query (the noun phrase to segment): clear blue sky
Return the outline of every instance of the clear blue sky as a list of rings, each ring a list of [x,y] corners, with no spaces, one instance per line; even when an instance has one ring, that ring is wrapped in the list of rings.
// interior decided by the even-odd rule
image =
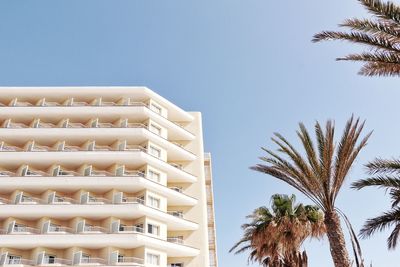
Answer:
[[[298,121],[303,121],[311,127],[315,119],[322,120],[333,117],[340,128],[352,113],[367,119],[366,129],[375,130],[368,146],[363,152],[350,174],[350,180],[365,177],[362,165],[376,156],[396,157],[400,155],[400,133],[399,118],[400,80],[392,78],[367,78],[355,75],[359,66],[348,63],[336,63],[333,58],[360,49],[339,43],[312,44],[310,40],[313,34],[322,29],[336,29],[336,24],[351,16],[367,16],[356,0],[321,1],[213,0],[126,1],[114,0],[25,1],[9,0],[0,2],[0,86],[77,85],[145,85],[187,110],[195,110],[203,113],[206,150],[213,153],[220,267],[246,267],[246,255],[236,256],[226,252],[241,235],[240,227],[245,216],[258,206],[268,203],[272,193],[294,193],[290,187],[269,177],[250,171],[247,166],[256,164],[261,153],[260,146],[272,146],[269,138],[275,130],[293,140]],[[378,190],[352,191],[345,187],[337,203],[348,215],[358,230],[364,220],[389,207],[388,197]],[[362,242],[365,258],[376,266],[399,267],[400,251],[387,252],[385,242],[387,232]],[[306,243],[311,267],[332,266],[326,241]],[[300,201],[306,200],[298,194]]]

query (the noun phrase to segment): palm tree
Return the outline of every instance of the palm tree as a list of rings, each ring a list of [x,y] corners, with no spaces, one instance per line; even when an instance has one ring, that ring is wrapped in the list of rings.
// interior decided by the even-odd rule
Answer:
[[[318,206],[324,213],[324,220],[330,245],[330,249],[333,260],[336,267],[349,267],[350,263],[349,256],[346,248],[344,236],[341,227],[337,209],[335,203],[338,194],[354,161],[361,150],[367,143],[370,133],[358,142],[364,125],[358,119],[354,120],[352,116],[347,122],[338,146],[335,142],[334,133],[335,128],[333,122],[329,120],[326,122],[325,131],[317,121],[315,125],[315,130],[317,146],[317,151],[306,128],[303,123],[299,124],[300,128],[297,134],[300,139],[305,151],[305,155],[300,154],[281,134],[275,132],[275,137],[271,140],[278,146],[277,153],[262,147],[262,149],[266,152],[266,156],[260,158],[265,164],[258,164],[251,169],[270,175],[289,184],[304,194]]]
[[[377,231],[381,231],[394,226],[394,228],[387,240],[387,245],[389,249],[395,249],[400,236],[400,192],[400,160],[393,159],[393,160],[376,159],[376,160],[366,165],[369,174],[374,176],[366,179],[362,179],[352,184],[352,187],[359,190],[365,187],[375,186],[379,188],[385,188],[389,193],[391,198],[392,206],[390,210],[377,217],[368,219],[359,234],[364,238],[371,236]]]
[[[267,267],[307,267],[307,256],[305,252],[299,252],[300,248],[305,239],[310,237],[319,238],[323,236],[325,232],[325,227],[323,223],[323,214],[316,206],[295,204],[295,196],[280,195],[276,194],[271,197],[271,210],[264,206],[255,209],[252,213],[245,218],[251,219],[250,223],[243,224],[242,228],[244,232],[243,238],[231,248],[230,252],[235,251],[235,254],[250,250],[249,261],[255,261]]]
[[[359,44],[365,45],[371,49],[367,52],[352,54],[343,57],[337,58],[337,60],[345,60],[363,62],[364,64],[358,74],[369,76],[400,76],[400,6],[390,2],[383,2],[379,0],[358,0],[373,16],[374,19],[360,19],[354,18],[346,20],[338,26],[350,29],[350,32],[324,31],[314,35],[313,42],[317,42],[327,40],[343,40]]]

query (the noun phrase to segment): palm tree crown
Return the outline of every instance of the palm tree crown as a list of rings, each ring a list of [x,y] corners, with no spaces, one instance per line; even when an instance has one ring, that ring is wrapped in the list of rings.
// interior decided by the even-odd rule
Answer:
[[[305,239],[310,237],[317,238],[322,237],[325,232],[325,228],[323,222],[323,214],[316,206],[295,204],[295,196],[280,195],[276,194],[271,197],[271,210],[264,206],[255,209],[247,218],[251,220],[250,222],[242,225],[244,232],[242,239],[233,246],[230,252],[235,251],[235,255],[250,249],[249,261],[254,261],[269,267],[287,266],[294,267],[303,267],[307,266],[307,257],[305,252],[301,253],[300,248]]]
[[[373,14],[375,19],[360,19],[354,18],[346,20],[338,26],[350,29],[350,32],[324,31],[314,35],[313,42],[317,42],[325,40],[343,40],[368,46],[371,50],[367,52],[355,54],[351,54],[344,57],[337,58],[337,60],[346,60],[363,62],[364,64],[359,73],[360,75],[375,76],[400,76],[400,6],[390,2],[383,2],[379,0],[358,0],[369,12]]]
[[[377,217],[368,219],[360,232],[360,235],[365,238],[370,236],[379,231],[383,231],[390,227],[394,227],[387,240],[388,249],[395,249],[400,236],[400,160],[395,159],[391,160],[377,159],[367,165],[368,173],[375,176],[366,179],[362,179],[352,184],[353,188],[360,189],[366,187],[375,186],[379,188],[383,188],[387,190],[391,198],[392,206],[390,210]]]
[[[304,148],[304,155],[297,151],[282,135],[275,133],[275,137],[271,140],[278,146],[277,153],[263,147],[267,155],[259,158],[266,163],[256,165],[251,169],[268,174],[287,183],[306,195],[324,212],[324,219],[330,244],[332,257],[336,267],[347,267],[351,265],[345,245],[344,235],[340,226],[340,221],[335,206],[335,201],[349,171],[354,161],[361,150],[367,143],[370,133],[359,141],[364,124],[357,119],[355,121],[352,116],[348,121],[342,135],[340,142],[336,145],[334,136],[335,128],[332,121],[326,121],[325,131],[317,121],[315,127],[315,132],[317,145],[316,148],[304,124],[300,123],[300,129],[296,132]]]

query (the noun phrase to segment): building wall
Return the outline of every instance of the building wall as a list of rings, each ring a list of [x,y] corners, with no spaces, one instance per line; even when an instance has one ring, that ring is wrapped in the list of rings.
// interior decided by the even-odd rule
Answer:
[[[7,156],[0,157],[0,172],[5,175],[0,180],[0,201],[4,201],[4,205],[0,205],[0,221],[3,229],[0,239],[0,261],[5,262],[10,255],[20,256],[30,264],[39,264],[45,255],[53,255],[71,264],[81,260],[84,253],[106,266],[113,266],[119,255],[124,257],[119,260],[131,260],[138,258],[144,261],[143,266],[168,266],[173,263],[183,263],[185,267],[197,267],[214,266],[208,255],[215,252],[215,244],[210,243],[209,234],[210,219],[207,204],[207,182],[205,174],[205,162],[201,114],[197,112],[186,112],[147,88],[141,87],[79,87],[29,88],[20,87],[16,88],[0,88],[0,153]],[[160,256],[157,264],[149,264],[148,259],[153,253]],[[68,233],[55,236],[44,231],[68,231]],[[151,225],[159,226],[157,235],[150,234]],[[120,174],[129,170],[130,174]],[[68,150],[60,151],[61,147]]]

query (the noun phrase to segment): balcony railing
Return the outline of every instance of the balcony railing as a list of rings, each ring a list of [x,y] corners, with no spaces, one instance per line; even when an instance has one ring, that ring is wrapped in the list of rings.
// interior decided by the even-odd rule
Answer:
[[[145,203],[144,199],[137,197],[127,197],[123,196],[122,199],[121,203],[124,204],[145,204]]]
[[[78,204],[80,203],[76,200],[72,198],[63,196],[55,196],[53,200],[50,204]]]
[[[173,187],[168,187],[171,189],[177,192],[182,193],[183,191],[184,190],[180,187],[172,186]]]
[[[143,266],[144,264],[144,260],[140,258],[134,257],[129,257],[123,256],[125,257],[118,257],[117,263],[123,265]]]
[[[44,258],[40,264],[41,265],[72,265],[72,261],[67,259],[57,258]]]
[[[25,226],[15,225],[12,230],[11,233],[24,234],[40,234],[41,232],[40,230],[32,227]]]
[[[11,201],[5,198],[0,197],[0,205],[9,204],[11,204]]]
[[[144,233],[144,231],[143,227],[135,226],[127,226],[123,225],[125,226],[120,225],[118,229],[118,232],[127,233],[125,232],[130,233]]]
[[[20,258],[9,258],[7,259],[6,260],[5,265],[22,265],[31,266],[35,265],[33,260],[31,260]]]
[[[20,204],[47,204],[47,202],[39,198],[28,196],[22,196],[19,202],[17,203]]]
[[[183,212],[181,211],[168,211],[167,213],[170,215],[175,216],[173,217],[183,218]]]
[[[80,260],[79,264],[77,265],[81,264],[85,264],[86,265],[90,264],[99,265],[104,265],[106,264],[106,260],[101,258],[92,258],[82,257]]]
[[[58,226],[50,225],[48,229],[48,232],[46,233],[62,233],[60,234],[65,233],[73,234],[76,232],[71,228],[63,226]]]
[[[95,226],[85,225],[83,229],[83,233],[109,233],[109,232],[106,228],[98,226]]]
[[[87,203],[88,204],[110,204],[112,203],[111,200],[101,197],[89,197]]]
[[[182,244],[184,243],[183,238],[179,237],[168,237],[167,240],[169,242],[178,244]]]

